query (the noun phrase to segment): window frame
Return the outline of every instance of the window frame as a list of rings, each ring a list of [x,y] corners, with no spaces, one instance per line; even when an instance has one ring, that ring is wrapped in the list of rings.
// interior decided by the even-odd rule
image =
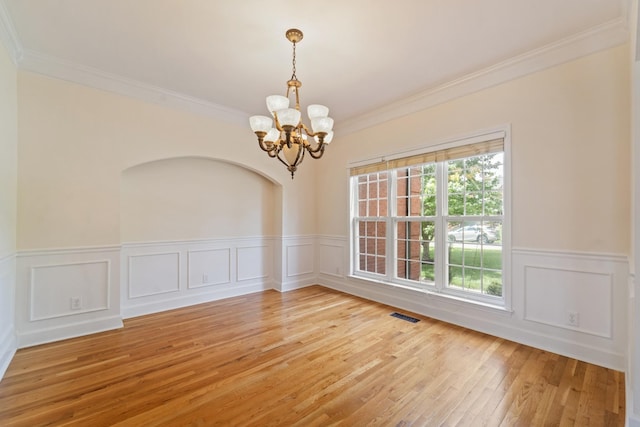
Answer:
[[[486,131],[446,141],[409,151],[393,153],[386,156],[349,164],[351,175],[349,179],[350,209],[350,277],[370,281],[409,288],[435,295],[466,302],[511,310],[511,299],[511,147],[510,126],[503,126]],[[438,151],[453,149],[491,141],[502,138],[503,168],[503,215],[486,215],[474,216],[478,221],[502,220],[502,296],[498,297],[457,289],[446,284],[448,260],[436,259],[434,266],[434,284],[396,277],[396,265],[398,261],[397,232],[398,223],[407,221],[420,223],[430,221],[435,223],[435,234],[432,240],[437,248],[436,256],[446,256],[447,238],[447,224],[451,221],[469,221],[469,215],[449,215],[446,204],[448,186],[441,184],[447,182],[446,164],[449,159],[440,159],[435,161],[436,171],[436,216],[399,216],[397,212],[397,168],[381,169],[380,164],[403,165],[403,160],[411,157],[418,158],[429,158]],[[359,269],[359,234],[358,223],[362,220],[384,221],[386,232],[386,270],[384,275],[371,273]],[[358,211],[357,198],[357,176],[370,173],[377,170],[385,170],[387,174],[387,212],[385,216],[371,217],[355,217]],[[474,157],[473,154],[461,158]],[[413,164],[419,166],[425,163]],[[356,174],[353,170],[362,172]]]

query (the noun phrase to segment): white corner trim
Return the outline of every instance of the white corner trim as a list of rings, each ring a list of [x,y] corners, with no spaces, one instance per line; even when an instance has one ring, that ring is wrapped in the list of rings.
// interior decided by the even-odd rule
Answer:
[[[23,50],[16,31],[4,0],[0,0],[0,40],[7,50],[14,64],[18,64],[23,54]]]
[[[241,111],[233,109],[198,98],[104,71],[30,50],[24,50],[18,63],[20,69],[76,83],[153,103],[184,110],[216,118],[226,122],[244,125],[248,122],[249,115]]]
[[[17,348],[17,339],[15,333],[15,329],[13,323],[10,326],[0,338],[0,381],[1,381],[6,371],[16,352]]]
[[[414,95],[340,123],[339,132],[344,135],[429,108],[460,97],[551,67],[624,43],[628,40],[629,32],[627,19],[621,17],[537,49],[525,53],[484,69],[435,87],[427,89]]]

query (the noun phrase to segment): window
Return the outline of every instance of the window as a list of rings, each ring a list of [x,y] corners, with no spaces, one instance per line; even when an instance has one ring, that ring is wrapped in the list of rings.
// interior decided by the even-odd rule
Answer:
[[[418,288],[497,305],[504,305],[505,249],[505,174],[504,131],[498,137],[494,134],[465,143],[453,144],[441,150],[398,157],[389,160],[351,168],[352,220],[352,272],[356,276]]]

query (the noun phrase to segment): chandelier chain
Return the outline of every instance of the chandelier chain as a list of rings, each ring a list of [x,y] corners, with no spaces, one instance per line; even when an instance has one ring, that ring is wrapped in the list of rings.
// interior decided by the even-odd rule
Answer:
[[[297,43],[293,42],[293,50],[292,69],[292,75],[291,80],[297,80],[296,71],[296,44]]]

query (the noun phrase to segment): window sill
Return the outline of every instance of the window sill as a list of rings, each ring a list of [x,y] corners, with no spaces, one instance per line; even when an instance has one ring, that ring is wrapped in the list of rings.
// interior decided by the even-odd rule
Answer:
[[[512,316],[513,310],[504,306],[462,297],[446,293],[433,291],[433,290],[395,283],[362,276],[353,275],[349,275],[348,278],[369,283],[374,283],[407,291],[423,294],[429,299],[436,303],[444,303],[457,305],[463,307],[468,307],[505,316]]]

